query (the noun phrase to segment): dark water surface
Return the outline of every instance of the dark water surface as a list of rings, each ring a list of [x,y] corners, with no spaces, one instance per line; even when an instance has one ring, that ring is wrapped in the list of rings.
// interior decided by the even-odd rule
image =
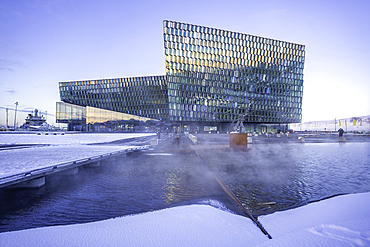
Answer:
[[[211,170],[218,174],[244,205],[255,215],[267,214],[304,205],[308,203],[343,194],[369,192],[370,188],[370,143],[307,143],[302,145],[296,144],[267,144],[250,145],[248,152],[230,152],[225,159],[222,153],[216,153],[206,161]],[[215,162],[222,160],[222,164]]]
[[[315,201],[341,194],[366,192],[370,191],[370,143],[357,143],[275,144],[252,144],[246,152],[231,151],[222,147],[212,147],[208,145],[196,145],[197,152],[143,152],[121,157],[103,162],[100,167],[90,168],[81,168],[78,174],[73,176],[52,175],[46,178],[46,186],[39,189],[27,189],[0,190],[0,232],[55,225],[83,223],[156,210],[174,206],[193,204],[217,204],[239,214],[240,210],[225,194],[214,179],[214,173],[218,175],[248,209],[256,216],[296,207]]]

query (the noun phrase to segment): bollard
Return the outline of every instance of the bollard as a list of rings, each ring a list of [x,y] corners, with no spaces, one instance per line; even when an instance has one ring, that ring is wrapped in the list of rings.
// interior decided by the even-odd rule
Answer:
[[[306,142],[305,141],[305,138],[300,136],[299,138],[298,136],[298,141],[302,143]]]
[[[247,137],[247,143],[250,143],[248,144],[252,143],[252,137]]]
[[[197,142],[197,137],[191,134],[189,134],[189,138],[195,145]]]

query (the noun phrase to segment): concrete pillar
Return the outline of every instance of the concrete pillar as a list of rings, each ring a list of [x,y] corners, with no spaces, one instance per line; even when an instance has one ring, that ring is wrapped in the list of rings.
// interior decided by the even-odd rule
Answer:
[[[88,167],[96,167],[100,166],[101,162],[99,161],[98,161],[85,165]]]
[[[11,187],[14,188],[37,188],[41,187],[45,185],[45,177],[42,177],[38,178],[30,180],[23,182],[20,183],[13,186]]]
[[[157,146],[158,144],[158,139],[151,139],[151,146]]]
[[[60,172],[56,174],[61,175],[74,175],[78,174],[78,167],[76,167],[74,168],[68,169]]]

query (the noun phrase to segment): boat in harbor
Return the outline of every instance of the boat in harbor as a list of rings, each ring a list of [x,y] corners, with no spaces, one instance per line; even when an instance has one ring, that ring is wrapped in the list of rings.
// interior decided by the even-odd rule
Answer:
[[[35,109],[34,112],[34,114],[31,113],[26,117],[25,122],[21,127],[21,128],[29,130],[48,130],[48,125],[44,116],[39,114],[37,109]]]

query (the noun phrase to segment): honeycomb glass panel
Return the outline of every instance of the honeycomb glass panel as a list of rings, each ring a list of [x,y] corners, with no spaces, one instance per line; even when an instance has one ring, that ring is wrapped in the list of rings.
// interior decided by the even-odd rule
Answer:
[[[305,57],[305,45],[298,44],[208,27],[166,20],[163,22],[165,65],[166,76],[148,76],[64,82],[59,83],[60,98],[64,102],[114,111],[162,120],[185,121],[233,122],[241,115],[245,116],[246,122],[255,123],[292,123],[301,121],[301,111],[303,87],[303,73]],[[119,118],[107,113],[96,114],[99,118],[110,119]],[[80,118],[81,113],[74,114]]]

